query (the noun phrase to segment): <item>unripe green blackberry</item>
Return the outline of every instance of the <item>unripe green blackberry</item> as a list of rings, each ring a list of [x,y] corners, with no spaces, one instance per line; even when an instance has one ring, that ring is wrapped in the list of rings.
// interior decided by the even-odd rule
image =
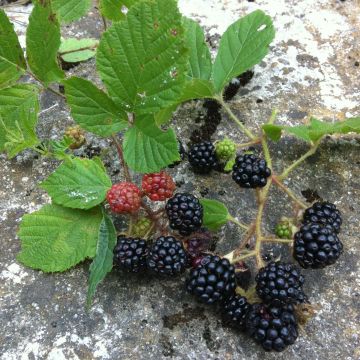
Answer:
[[[291,239],[292,237],[292,230],[290,224],[286,222],[281,222],[275,226],[275,233],[277,236],[278,237],[282,239]]]
[[[226,138],[221,141],[216,143],[215,145],[215,149],[216,155],[219,160],[227,160],[236,154],[236,144],[231,140],[227,138]]]
[[[139,218],[133,226],[132,235],[134,237],[144,238],[148,233],[151,228],[152,224],[151,220],[149,218],[143,217],[141,218]]]

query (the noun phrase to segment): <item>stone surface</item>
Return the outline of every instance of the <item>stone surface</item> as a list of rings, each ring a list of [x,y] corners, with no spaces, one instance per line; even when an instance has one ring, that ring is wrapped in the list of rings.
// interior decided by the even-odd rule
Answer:
[[[114,270],[99,287],[94,305],[88,313],[84,310],[88,262],[64,274],[46,274],[25,268],[16,262],[16,254],[21,247],[16,232],[23,213],[33,212],[51,199],[35,186],[58,165],[53,160],[37,158],[32,152],[25,152],[11,161],[0,155],[0,220],[1,233],[0,262],[0,358],[4,360],[31,359],[204,359],[360,359],[360,278],[359,274],[360,146],[359,137],[326,138],[317,154],[292,174],[289,184],[297,193],[315,191],[323,198],[336,203],[343,213],[344,223],[341,237],[346,250],[337,264],[324,270],[305,272],[307,279],[306,290],[318,313],[303,329],[297,343],[282,354],[266,354],[245,336],[223,325],[217,310],[198,304],[183,289],[183,279],[158,281],[156,276],[125,275]],[[310,114],[332,121],[360,113],[359,85],[360,81],[359,60],[360,17],[358,1],[297,0],[253,1],[179,0],[182,12],[200,21],[207,31],[209,41],[215,49],[221,32],[237,18],[257,8],[263,9],[273,17],[277,32],[270,54],[254,70],[255,76],[229,105],[253,129],[267,118],[274,107],[279,109],[279,123],[303,123]],[[253,192],[238,189],[227,175],[195,176],[185,164],[170,171],[183,189],[228,203],[231,214],[249,223],[256,213]],[[38,130],[41,137],[59,138],[67,125],[72,123],[66,106],[53,95],[46,92],[42,99],[42,112]],[[190,102],[177,111],[174,122],[179,135],[186,143],[193,130],[202,125],[194,122],[203,109],[201,102]],[[306,144],[286,137],[279,143],[271,146],[276,171],[306,151]],[[292,213],[288,199],[274,189],[265,211],[264,226],[270,233],[280,216]],[[62,29],[67,36],[98,36],[102,25],[94,8],[87,18]],[[226,254],[239,242],[240,232],[229,224],[217,234],[216,253]],[[87,135],[90,145],[100,147],[113,179],[119,180],[118,163],[112,150],[106,154],[108,143]],[[240,142],[245,140],[224,114],[214,138],[221,138],[226,134]],[[96,80],[93,60],[71,69],[70,73]],[[268,249],[269,256],[287,258],[283,246]],[[27,14],[8,13],[12,16],[26,24]],[[17,32],[24,34],[25,27],[17,22]],[[16,11],[29,12],[29,7],[19,7]]]

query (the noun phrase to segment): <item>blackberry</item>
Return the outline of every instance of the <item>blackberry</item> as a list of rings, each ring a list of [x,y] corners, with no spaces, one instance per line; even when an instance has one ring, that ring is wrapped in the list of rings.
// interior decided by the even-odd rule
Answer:
[[[246,319],[247,315],[251,308],[251,305],[247,301],[246,297],[235,295],[224,302],[223,309],[223,316],[225,321],[231,325],[241,330],[245,330]]]
[[[114,249],[114,263],[123,269],[133,272],[137,272],[142,269],[146,268],[146,260],[149,250],[146,241],[142,239],[138,238],[127,238],[118,236],[117,244]]]
[[[311,223],[303,225],[294,237],[294,247],[293,256],[303,268],[322,268],[328,265],[334,264],[341,254],[343,249],[343,245],[337,236],[333,228],[329,225],[325,226],[320,224]]]
[[[317,223],[325,225],[329,225],[333,228],[336,233],[339,233],[342,222],[341,214],[334,204],[327,202],[316,202],[309,208],[305,212],[303,218],[303,224],[313,223]]]
[[[263,187],[267,184],[267,179],[271,174],[271,170],[267,166],[266,160],[259,158],[252,154],[245,154],[237,156],[233,169],[232,177],[234,181],[242,187],[247,188],[254,188]]]
[[[170,227],[175,230],[178,230],[181,235],[188,235],[200,228],[202,224],[203,214],[203,208],[198,199],[194,196],[190,194],[186,193],[177,193],[170,199],[168,201],[166,205],[166,212],[170,222]]]
[[[196,172],[204,174],[209,173],[213,169],[217,167],[217,159],[215,153],[215,147],[210,141],[200,142],[202,143],[193,144],[190,149],[188,156],[189,162],[192,167]]]
[[[298,336],[297,323],[294,312],[293,304],[282,305],[284,306],[267,305],[259,303],[253,305],[246,318],[246,328],[249,335],[267,351],[273,351],[281,352],[289,345],[293,344],[296,340]]]
[[[187,264],[188,258],[185,249],[180,241],[171,236],[160,236],[156,241],[151,248],[148,255],[147,262],[148,268],[156,272],[167,275],[175,275],[181,273],[185,268]]]
[[[277,262],[271,262],[264,268],[260,269],[256,277],[256,291],[260,298],[264,300],[264,302],[269,303],[270,302],[274,304],[301,303],[305,301],[306,297],[302,288],[304,282],[304,278],[295,266],[289,263]]]
[[[222,259],[217,256],[210,255],[203,258],[200,265],[190,271],[190,273],[186,281],[186,288],[189,293],[193,294],[201,301],[207,304],[212,304],[226,299],[233,295],[236,287],[235,272],[234,266],[226,259]]]

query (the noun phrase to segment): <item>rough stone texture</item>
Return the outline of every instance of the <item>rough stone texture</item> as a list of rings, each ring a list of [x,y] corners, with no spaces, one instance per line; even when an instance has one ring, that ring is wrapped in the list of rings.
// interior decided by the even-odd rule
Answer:
[[[216,310],[196,303],[183,289],[183,279],[158,281],[156,276],[124,275],[114,270],[100,286],[94,305],[88,313],[84,309],[88,262],[64,274],[45,274],[22,267],[15,258],[20,246],[16,233],[22,215],[37,209],[50,198],[35,186],[56,167],[56,162],[36,157],[29,151],[10,161],[0,156],[0,219],[1,223],[0,272],[0,354],[2,360],[23,359],[226,359],[360,359],[360,306],[359,247],[360,175],[359,137],[347,136],[341,139],[333,138],[325,140],[317,154],[292,174],[289,184],[300,195],[303,190],[314,190],[323,198],[336,203],[343,213],[344,221],[341,237],[345,247],[344,254],[336,265],[320,271],[304,271],[307,277],[306,290],[312,303],[318,308],[316,316],[305,326],[297,343],[282,354],[266,354],[244,335],[224,326]],[[187,15],[199,20],[207,31],[211,45],[216,47],[219,36],[233,20],[259,7],[272,15],[278,34],[270,52],[261,65],[255,67],[255,76],[231,103],[233,110],[253,128],[266,118],[274,106],[280,110],[279,122],[284,123],[303,123],[310,113],[330,121],[359,114],[360,53],[359,5],[357,1],[299,0],[254,1],[179,0],[180,8]],[[245,222],[249,222],[255,213],[253,192],[238,189],[227,175],[195,176],[185,163],[171,171],[181,186],[179,190],[192,190],[197,194],[208,192],[207,197],[216,198],[229,204],[230,212]],[[42,99],[43,110],[39,126],[39,136],[59,138],[71,120],[64,104],[47,92]],[[274,166],[278,170],[306,151],[307,144],[288,138],[270,148],[275,157]],[[175,125],[182,139],[186,141],[197,126],[194,121],[202,110],[201,102],[192,102],[183,106],[176,114]],[[270,232],[281,215],[292,213],[289,203],[278,191],[273,191],[264,220],[265,226]],[[64,29],[64,35],[98,36],[101,24],[94,9],[87,18]],[[216,251],[222,255],[231,250],[239,240],[240,232],[230,224],[219,233]],[[219,138],[228,134],[239,142],[244,139],[225,115],[214,137]],[[93,60],[75,67],[69,72],[96,80]],[[105,160],[114,179],[119,179],[114,153],[108,152]],[[88,141],[106,150],[107,142],[88,136]],[[268,251],[273,258],[285,253],[280,245]],[[26,22],[26,15],[18,13],[17,21]],[[24,26],[17,24],[18,32],[24,34]],[[30,8],[20,7],[21,12]]]

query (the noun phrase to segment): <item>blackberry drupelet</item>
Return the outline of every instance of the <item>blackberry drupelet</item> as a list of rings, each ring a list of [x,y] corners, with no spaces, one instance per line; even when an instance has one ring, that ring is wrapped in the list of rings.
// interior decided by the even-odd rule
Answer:
[[[138,238],[128,238],[119,236],[118,239],[117,244],[114,249],[114,261],[116,265],[123,269],[127,270],[131,272],[138,272],[138,271],[146,268],[146,261],[149,249],[145,240]]]
[[[251,305],[247,301],[246,297],[235,295],[225,301],[223,305],[223,316],[225,321],[231,325],[241,330],[245,330],[246,319],[247,315],[251,308]]]
[[[306,224],[313,223],[317,223],[325,225],[329,225],[333,228],[336,233],[339,233],[342,222],[341,214],[334,204],[327,202],[315,202],[310,208],[306,209],[303,218],[303,223]]]
[[[248,314],[246,320],[246,328],[249,335],[267,351],[273,351],[281,352],[289,345],[293,344],[296,340],[298,336],[297,323],[294,311],[293,305],[289,304],[280,306],[260,304],[254,304]]]
[[[311,223],[303,225],[294,237],[294,245],[293,256],[303,268],[322,268],[329,265],[334,264],[341,254],[343,249],[343,245],[334,230],[330,225],[325,225]]]
[[[192,167],[196,172],[204,174],[208,173],[218,165],[217,160],[215,153],[215,147],[210,141],[200,142],[202,143],[193,144],[190,149],[188,156],[189,162]]]
[[[166,212],[169,219],[171,229],[178,230],[181,235],[188,235],[200,228],[202,224],[203,214],[203,208],[201,204],[198,199],[194,196],[190,194],[186,193],[177,193],[170,199],[168,201],[166,205]]]
[[[292,264],[280,262],[270,262],[267,266],[260,269],[256,277],[256,290],[258,295],[265,303],[280,304],[284,304],[291,303],[295,304],[304,302],[306,298],[302,288],[304,282],[304,278],[296,267]]]
[[[182,243],[178,240],[171,236],[160,236],[156,241],[151,248],[148,255],[147,262],[148,268],[156,272],[167,275],[176,275],[184,271],[188,261],[188,257]]]
[[[271,174],[271,170],[267,166],[266,161],[252,154],[245,154],[243,155],[238,155],[234,164],[233,169],[232,177],[234,181],[242,187],[247,188],[254,188],[263,187],[267,184],[267,179]]]
[[[207,304],[212,304],[227,299],[233,295],[236,287],[235,272],[234,266],[226,259],[223,259],[217,256],[209,255],[202,259],[201,264],[194,269],[191,270],[186,282],[186,288],[189,293],[193,294],[201,301]]]

